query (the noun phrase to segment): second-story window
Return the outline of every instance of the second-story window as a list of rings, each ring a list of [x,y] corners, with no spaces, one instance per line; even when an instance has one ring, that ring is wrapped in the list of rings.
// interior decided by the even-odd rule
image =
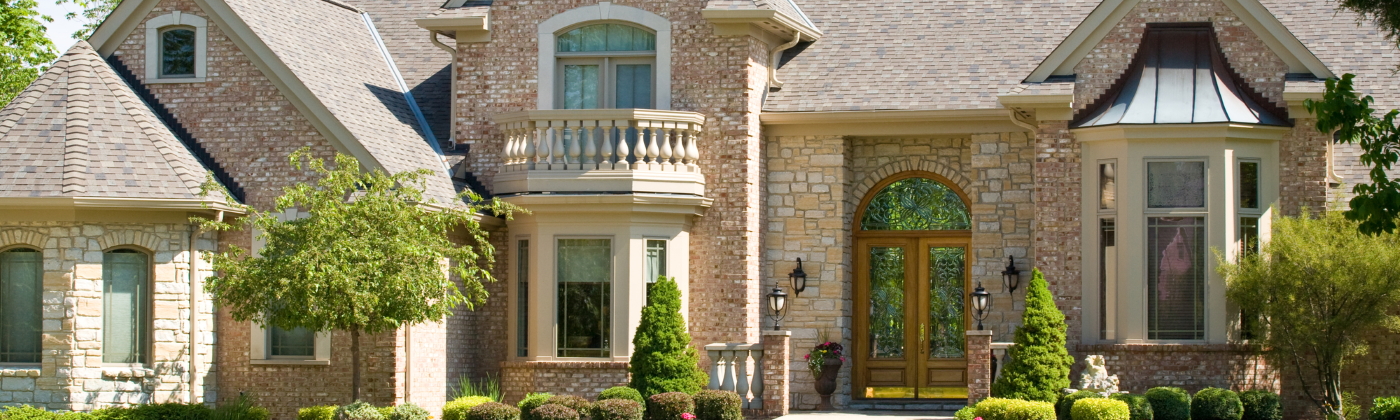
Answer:
[[[191,78],[196,76],[195,66],[196,60],[195,54],[196,34],[193,28],[177,27],[160,31],[160,43],[161,77],[180,78]]]
[[[583,26],[561,33],[557,38],[556,107],[564,109],[633,108],[654,109],[656,49],[656,35],[646,29],[622,24],[606,23]]]

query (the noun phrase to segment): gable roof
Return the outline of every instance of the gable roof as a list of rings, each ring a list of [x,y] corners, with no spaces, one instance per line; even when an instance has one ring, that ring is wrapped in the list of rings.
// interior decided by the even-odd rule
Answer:
[[[451,72],[452,56],[428,41],[429,33],[418,27],[413,20],[441,11],[439,0],[344,0],[349,4],[367,13],[381,36],[402,76],[438,141],[447,144],[451,133]],[[466,9],[486,9],[479,7]],[[448,44],[452,41],[444,39]]]
[[[78,41],[37,80],[0,111],[0,197],[124,198],[205,201],[199,191],[207,170],[86,41]]]

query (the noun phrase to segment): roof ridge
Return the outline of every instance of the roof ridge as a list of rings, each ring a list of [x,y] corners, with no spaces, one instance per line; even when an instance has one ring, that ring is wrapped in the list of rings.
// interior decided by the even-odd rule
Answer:
[[[95,81],[91,63],[86,60],[83,53],[92,51],[90,46],[81,40],[62,58],[70,62],[66,70],[68,76],[63,149],[63,161],[62,194],[86,194],[90,160],[88,152],[93,100],[92,86]]]

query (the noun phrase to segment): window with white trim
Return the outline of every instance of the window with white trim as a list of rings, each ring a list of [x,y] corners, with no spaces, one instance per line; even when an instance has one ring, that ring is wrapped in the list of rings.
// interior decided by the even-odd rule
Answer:
[[[611,304],[612,298],[612,240],[607,238],[558,238],[556,251],[557,307],[557,357],[610,357],[612,324]]]
[[[176,11],[171,13],[155,17],[147,21],[146,40],[145,83],[193,83],[205,81],[207,66],[207,22],[205,18],[187,13]]]
[[[654,107],[656,48],[656,35],[647,29],[618,23],[599,23],[578,27],[558,35],[556,43],[556,107],[560,109],[638,108],[649,109]]]
[[[1207,166],[1205,159],[1177,160],[1154,160],[1146,161],[1147,295],[1148,340],[1201,340],[1205,338],[1205,300],[1207,244],[1206,229]]]
[[[144,364],[149,362],[151,279],[151,260],[147,253],[125,248],[103,252],[103,325],[102,362],[117,364]]]
[[[1114,329],[1110,324],[1114,317],[1109,302],[1116,293],[1117,258],[1116,235],[1117,191],[1117,160],[1102,160],[1098,164],[1099,186],[1098,214],[1099,236],[1099,316],[1100,338],[1105,340],[1112,339]]]

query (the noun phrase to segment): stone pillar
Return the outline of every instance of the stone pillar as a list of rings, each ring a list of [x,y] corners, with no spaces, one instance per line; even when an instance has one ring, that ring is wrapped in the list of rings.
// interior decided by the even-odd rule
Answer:
[[[967,344],[967,352],[968,406],[972,405],[989,396],[992,380],[991,360],[992,356],[991,346],[993,334],[991,330],[974,330],[966,332]]]
[[[789,367],[791,331],[762,331],[763,355],[763,413],[766,417],[775,418],[788,414],[790,405],[790,371]]]

